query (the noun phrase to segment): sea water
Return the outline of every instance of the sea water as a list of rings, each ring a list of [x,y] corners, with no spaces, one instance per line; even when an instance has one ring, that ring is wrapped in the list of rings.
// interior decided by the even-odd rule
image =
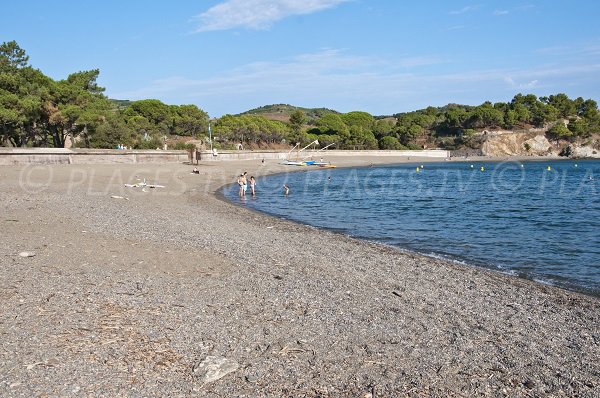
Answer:
[[[290,166],[290,172],[257,179],[256,196],[238,197],[238,185],[231,185],[224,189],[224,195],[233,201],[268,214],[420,253],[493,269],[538,281],[596,295],[600,294],[600,161],[583,161],[479,162],[453,162],[408,164],[380,167],[321,169],[309,166],[301,170],[296,166]],[[289,185],[289,196],[284,195],[283,184]]]

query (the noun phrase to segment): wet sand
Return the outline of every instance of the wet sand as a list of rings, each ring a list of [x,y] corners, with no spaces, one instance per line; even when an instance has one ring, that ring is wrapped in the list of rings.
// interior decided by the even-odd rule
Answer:
[[[0,397],[50,396],[160,397],[291,396],[351,397],[384,396],[564,396],[599,397],[600,388],[600,299],[492,272],[428,258],[259,214],[217,199],[214,192],[243,171],[259,176],[291,169],[273,162],[235,161],[199,164],[200,175],[190,174],[192,165],[125,165],[0,167],[0,305]],[[355,157],[335,159],[337,166],[363,166],[399,160]],[[166,188],[128,188],[123,185],[145,180]],[[20,257],[21,252],[34,252],[34,257]]]

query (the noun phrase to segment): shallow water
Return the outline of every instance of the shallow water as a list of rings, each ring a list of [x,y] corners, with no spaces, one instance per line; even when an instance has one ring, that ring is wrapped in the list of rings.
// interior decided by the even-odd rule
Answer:
[[[593,294],[600,295],[600,161],[545,161],[490,163],[451,162],[402,165],[351,169],[320,169],[309,167],[306,171],[282,174],[261,178],[257,182],[257,195],[239,199],[237,185],[226,187],[223,194],[231,200],[257,210],[288,219],[413,251],[479,266],[492,268],[539,281]],[[283,196],[283,183],[290,185],[289,197]],[[298,167],[290,166],[290,171],[298,171]]]

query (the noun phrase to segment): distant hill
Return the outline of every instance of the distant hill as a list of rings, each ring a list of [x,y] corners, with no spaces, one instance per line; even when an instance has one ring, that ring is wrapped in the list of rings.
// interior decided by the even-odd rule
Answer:
[[[308,108],[298,107],[287,104],[275,104],[264,106],[249,110],[240,114],[241,115],[245,115],[249,114],[254,115],[260,115],[268,119],[288,122],[291,114],[296,110],[300,110],[304,112],[308,120],[309,124],[325,114],[332,113],[340,114],[339,112],[325,108]]]
[[[121,110],[125,109],[129,107],[133,101],[127,100],[109,99],[110,102],[114,104],[117,108],[117,109]]]

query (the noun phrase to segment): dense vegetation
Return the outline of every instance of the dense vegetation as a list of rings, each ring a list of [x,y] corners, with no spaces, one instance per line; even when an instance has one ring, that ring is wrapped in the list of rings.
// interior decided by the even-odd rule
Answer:
[[[299,110],[303,112],[308,122],[312,122],[328,113],[333,113],[340,114],[337,111],[325,108],[308,108],[298,107],[286,104],[276,104],[272,105],[267,105],[244,112],[242,115],[248,114],[264,116],[270,119],[281,120],[288,120],[292,113]]]
[[[334,143],[337,149],[418,149],[426,147],[441,147],[449,149],[479,146],[479,133],[485,129],[504,129],[517,130],[538,127],[546,129],[548,137],[557,140],[574,140],[600,133],[600,116],[596,101],[582,98],[570,99],[565,93],[542,97],[518,94],[508,103],[484,103],[478,106],[470,106],[451,104],[441,108],[429,107],[422,110],[385,117],[375,117],[365,112],[356,111],[343,114],[325,108],[311,109],[294,107],[290,105],[273,105],[257,108],[240,115],[226,115],[212,122],[214,143],[217,148],[232,148],[239,142],[250,148],[288,146],[296,143],[307,144],[317,139],[321,147]],[[168,105],[154,99],[134,101],[108,99],[103,93],[105,89],[97,85],[98,70],[75,72],[64,80],[56,81],[30,66],[25,51],[14,41],[0,44],[0,144],[15,146],[41,146],[64,147],[66,139],[78,146],[96,148],[112,148],[119,144],[139,148],[163,147],[164,140],[179,136],[208,139],[208,114],[194,105]]]
[[[35,146],[64,147],[68,138],[82,147],[112,148],[119,144],[139,148],[151,148],[162,147],[165,137],[174,135],[195,136],[207,132],[208,115],[194,105],[166,105],[157,100],[146,100],[131,102],[110,100],[103,95],[104,88],[97,85],[98,70],[84,71],[71,74],[64,80],[56,81],[28,65],[28,57],[15,41],[0,44],[0,142],[16,147]]]

